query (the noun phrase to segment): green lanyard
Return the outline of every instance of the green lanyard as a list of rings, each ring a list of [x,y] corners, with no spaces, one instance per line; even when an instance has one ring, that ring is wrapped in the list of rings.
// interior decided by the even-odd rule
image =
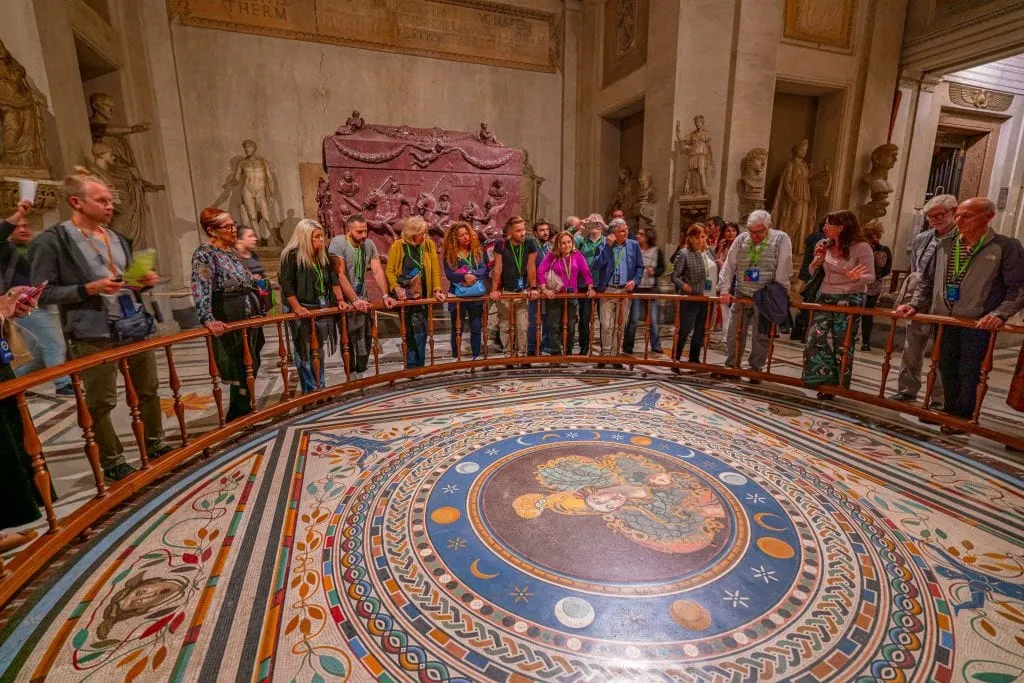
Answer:
[[[565,273],[566,278],[571,281],[572,280],[571,271],[572,260],[571,256],[567,256],[562,258],[562,262]],[[567,286],[573,286],[567,282]]]
[[[475,259],[471,251],[464,257],[459,254],[459,261],[468,264],[471,270],[476,270]]]
[[[357,247],[353,245],[350,238],[347,238],[351,247],[357,252],[358,258],[354,266],[355,278],[358,284],[362,284],[364,280],[365,268],[365,259],[364,244],[361,244]]]
[[[613,249],[614,267],[616,272],[618,272],[621,261],[622,255],[624,251],[624,247],[620,246],[614,246]]]
[[[406,255],[420,271],[422,274],[423,268],[422,262],[423,260],[423,249],[422,245],[418,248],[419,254],[419,261],[414,257],[408,245],[404,245]]]
[[[955,242],[954,251],[954,262],[953,273],[955,282],[960,282],[965,274],[973,257],[980,249],[984,242],[984,236],[978,241],[974,248],[969,250],[963,263],[961,265],[962,240],[962,236],[958,235]]]
[[[752,241],[748,243],[748,257],[751,266],[756,267],[759,265],[759,261],[767,243],[767,236],[763,241],[755,245]]]
[[[509,242],[509,245],[517,271],[520,277],[524,277],[525,273],[523,269],[523,263],[525,247],[525,242],[520,244],[517,251],[517,247]]]
[[[317,264],[314,264],[314,270],[316,277],[317,296],[325,296],[326,294],[324,270]]]

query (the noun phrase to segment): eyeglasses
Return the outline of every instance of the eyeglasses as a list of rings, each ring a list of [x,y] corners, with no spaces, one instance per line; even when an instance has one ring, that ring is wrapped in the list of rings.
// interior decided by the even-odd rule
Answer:
[[[216,229],[221,230],[235,230],[237,229],[237,225],[233,223],[229,223],[220,226]]]
[[[950,210],[943,210],[938,212],[930,212],[926,215],[926,219],[931,220],[939,220],[946,217],[950,214]]]

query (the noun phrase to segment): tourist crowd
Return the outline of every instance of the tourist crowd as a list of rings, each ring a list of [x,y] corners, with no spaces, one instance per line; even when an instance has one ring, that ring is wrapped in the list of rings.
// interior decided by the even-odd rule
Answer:
[[[674,293],[718,298],[680,301],[670,358],[700,362],[709,322],[713,340],[726,346],[728,368],[739,368],[750,336],[749,369],[763,371],[773,327],[805,341],[803,379],[823,400],[832,398],[826,387],[850,385],[854,346],[846,343],[848,325],[860,330],[862,350],[871,350],[872,316],[805,310],[792,320],[789,297],[794,268],[792,240],[764,210],[747,215],[744,228],[716,217],[684,227],[668,265],[652,228],[632,233],[622,214],[569,217],[561,227],[541,219],[530,230],[522,216],[508,219],[501,239],[485,244],[470,223],[452,223],[438,248],[421,217],[406,218],[383,263],[362,215],[348,216],[344,233],[329,239],[320,223],[300,220],[281,255],[279,283],[282,309],[298,315],[290,324],[293,358],[303,393],[325,386],[325,358],[337,350],[343,314],[349,347],[347,374],[362,378],[373,344],[370,304],[399,307],[407,368],[421,368],[426,363],[430,309],[425,300],[448,303],[452,356],[461,357],[459,331],[467,334],[473,360],[480,358],[493,335],[483,325],[485,307],[493,306],[497,347],[530,357],[540,354],[614,357],[635,352],[638,331],[644,331],[651,353],[663,353],[658,300],[628,296],[594,299],[595,293],[658,294],[660,278],[669,271]],[[32,238],[25,202],[0,227],[0,380],[15,377],[17,338],[34,339],[29,359],[17,372],[61,364],[67,357],[78,358],[151,337],[157,329],[139,294],[159,282],[157,272],[134,273],[132,243],[108,227],[114,207],[110,189],[96,177],[75,175],[63,182],[72,217]],[[977,320],[976,328],[944,327],[935,405],[960,418],[972,418],[979,376],[991,332],[1024,307],[1024,246],[990,228],[996,207],[985,197],[959,203],[950,194],[932,198],[923,209],[929,227],[914,240],[910,272],[897,296],[895,314],[910,318],[895,401],[914,401],[921,388],[922,359],[935,337],[935,326],[912,320],[919,312]],[[192,255],[192,293],[199,320],[213,335],[213,356],[222,381],[230,385],[229,421],[252,410],[244,358],[256,374],[264,339],[260,328],[228,332],[225,324],[266,315],[273,307],[273,290],[256,255],[254,230],[236,224],[228,212],[210,207],[201,211],[200,226],[208,238]],[[804,244],[802,300],[839,307],[875,307],[893,263],[878,221],[861,226],[852,211],[830,212]],[[0,401],[3,418],[2,449],[17,456],[0,458],[5,506],[0,528],[13,528],[39,517],[29,459],[23,448],[19,413],[13,397]],[[104,477],[117,481],[132,472],[108,415],[117,403],[117,364],[107,363],[80,373]],[[154,351],[131,355],[127,367],[136,395],[149,459],[170,450],[163,437]],[[0,550],[26,541],[20,534],[0,535]],[[68,377],[55,381],[58,395],[75,393]],[[337,315],[310,317],[322,309],[339,311]]]

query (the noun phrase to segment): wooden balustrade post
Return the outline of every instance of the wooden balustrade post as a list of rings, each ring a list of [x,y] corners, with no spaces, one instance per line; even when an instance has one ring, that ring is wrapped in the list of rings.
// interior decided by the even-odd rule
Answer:
[[[702,361],[706,366],[708,353],[717,307],[717,303],[713,301],[709,301],[706,311],[704,342],[702,348]],[[770,369],[771,356],[769,350],[769,373]]]
[[[212,386],[212,393],[217,411],[218,423],[221,428],[225,425],[225,419],[223,407],[223,400],[219,371],[215,359],[212,343],[212,337],[207,336],[206,341],[208,356],[208,368]]]
[[[350,381],[350,341],[348,329],[348,314],[340,313],[341,330],[342,354],[345,378],[345,382]]]
[[[482,304],[482,320],[481,324],[482,348],[483,357],[485,360],[488,358],[489,352],[490,337],[488,325],[489,325],[489,310],[491,303],[490,298],[485,298]]]
[[[435,336],[434,329],[433,306],[433,302],[427,303],[427,326],[429,353],[429,365],[433,366],[435,362]]]
[[[742,342],[746,329],[746,322],[744,318],[744,302],[737,302],[734,315],[737,319],[735,345],[736,369],[742,367]]]
[[[681,322],[681,310],[682,302],[677,300],[676,301],[674,323],[674,328],[672,346],[672,351],[671,360],[676,361],[681,352],[680,328]]]
[[[644,360],[648,360],[651,344],[651,334],[652,304],[652,300],[649,299],[645,301],[646,305],[646,310],[644,318],[645,333],[644,336],[644,347],[643,356]]]
[[[16,395],[16,402],[20,413],[23,430],[23,441],[25,449],[31,460],[33,472],[32,478],[43,504],[48,525],[49,531],[55,533],[59,528],[52,500],[52,486],[41,444],[27,404],[25,392],[21,392]]]
[[[242,329],[243,364],[245,371],[245,380],[247,389],[249,396],[250,408],[256,409],[255,384],[255,375],[253,358],[249,342],[249,336],[247,327]]]
[[[568,327],[569,317],[569,301],[574,299],[567,298],[562,300],[562,312],[561,335],[562,343],[561,347],[562,351],[561,355],[566,356],[571,355],[571,349],[569,348]],[[579,303],[577,303],[577,312],[578,310]]]
[[[146,469],[149,465],[145,440],[145,428],[140,416],[138,396],[131,379],[129,363],[127,358],[123,358],[118,362],[125,384],[126,400],[128,404],[131,418],[132,429],[138,445],[142,469]]]
[[[320,378],[321,368],[321,361],[319,353],[320,347],[320,341],[318,337],[317,326],[318,318],[310,316],[307,320],[310,326],[310,355],[314,378],[314,386],[318,389],[324,388]]]
[[[977,387],[975,405],[970,422],[978,423],[983,401],[988,390],[988,378],[993,365],[993,361],[997,332],[990,330],[986,353],[980,369],[979,383]]]
[[[890,318],[890,330],[886,342],[883,361],[881,368],[881,380],[878,395],[879,399],[884,397],[887,380],[891,367],[891,358],[894,350],[897,322],[897,318]]]
[[[540,296],[536,300],[535,312],[536,311],[534,323],[535,331],[535,344],[534,355],[541,356],[543,351],[542,346],[542,321],[546,312],[547,300],[542,301]]]
[[[462,335],[462,313],[461,304],[457,298],[454,303],[455,309],[455,321],[454,319],[456,341],[455,356],[455,361],[461,361]]]
[[[72,372],[71,377],[76,403],[78,424],[82,430],[85,446],[85,453],[94,477],[97,490],[97,498],[106,497],[106,487],[99,459],[99,447],[95,440],[95,434],[93,429],[94,423],[85,401],[83,385],[80,375]]]
[[[506,350],[509,356],[518,356],[516,341],[517,337],[516,310],[515,311],[516,298],[512,297],[509,301],[509,309],[510,349]]]
[[[591,302],[590,310],[589,314],[590,322],[588,333],[588,351],[589,355],[594,355],[594,346],[595,320],[597,312],[601,299],[595,297]],[[604,351],[602,348],[602,354]]]
[[[945,327],[943,323],[936,323],[936,331],[931,354],[931,362],[927,376],[924,401],[923,406],[926,410],[930,409],[932,401],[931,396],[938,370],[942,339]]]
[[[283,384],[282,401],[292,398],[290,384],[288,358],[287,349],[285,339],[284,324],[280,321],[276,322],[278,338],[278,355],[279,353],[278,367],[282,378]]]
[[[406,318],[408,307],[404,305],[399,309],[399,322],[401,342],[401,347],[402,361],[403,365],[407,367],[408,350],[407,333],[407,327]]]
[[[616,294],[616,328],[615,333],[612,337],[613,341],[613,345],[617,350],[616,356],[621,356],[625,355],[623,351],[622,346],[624,331],[624,316],[625,302],[632,303],[632,297],[626,298],[621,294]]]
[[[375,376],[380,374],[380,365],[379,361],[380,345],[377,311],[376,310],[371,313],[371,341],[373,348],[375,371]]]
[[[169,385],[172,391],[173,399],[173,406],[179,426],[181,445],[185,446],[189,444],[185,418],[185,409],[180,395],[181,383],[174,360],[171,345],[164,347],[169,371]]]
[[[847,388],[844,384],[844,379],[846,375],[846,369],[852,365],[850,357],[852,353],[854,326],[854,314],[845,314],[847,318],[847,325],[840,350],[841,354],[839,373],[837,380],[837,386]],[[852,383],[852,366],[851,369],[851,385]]]
[[[773,322],[770,323],[769,336],[767,354],[767,361],[766,370],[767,374],[771,374],[773,356],[775,341],[774,341],[777,335],[777,325]]]

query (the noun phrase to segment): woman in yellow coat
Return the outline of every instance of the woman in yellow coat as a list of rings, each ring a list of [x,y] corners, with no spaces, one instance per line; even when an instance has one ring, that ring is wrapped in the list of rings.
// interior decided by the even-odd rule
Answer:
[[[441,268],[435,244],[427,236],[428,224],[419,215],[406,219],[402,227],[401,238],[395,241],[390,247],[386,272],[389,287],[399,302],[433,297],[440,302],[446,298],[441,288]],[[427,331],[427,305],[407,305],[401,310],[404,317],[407,349],[406,356],[406,368],[424,367]]]

